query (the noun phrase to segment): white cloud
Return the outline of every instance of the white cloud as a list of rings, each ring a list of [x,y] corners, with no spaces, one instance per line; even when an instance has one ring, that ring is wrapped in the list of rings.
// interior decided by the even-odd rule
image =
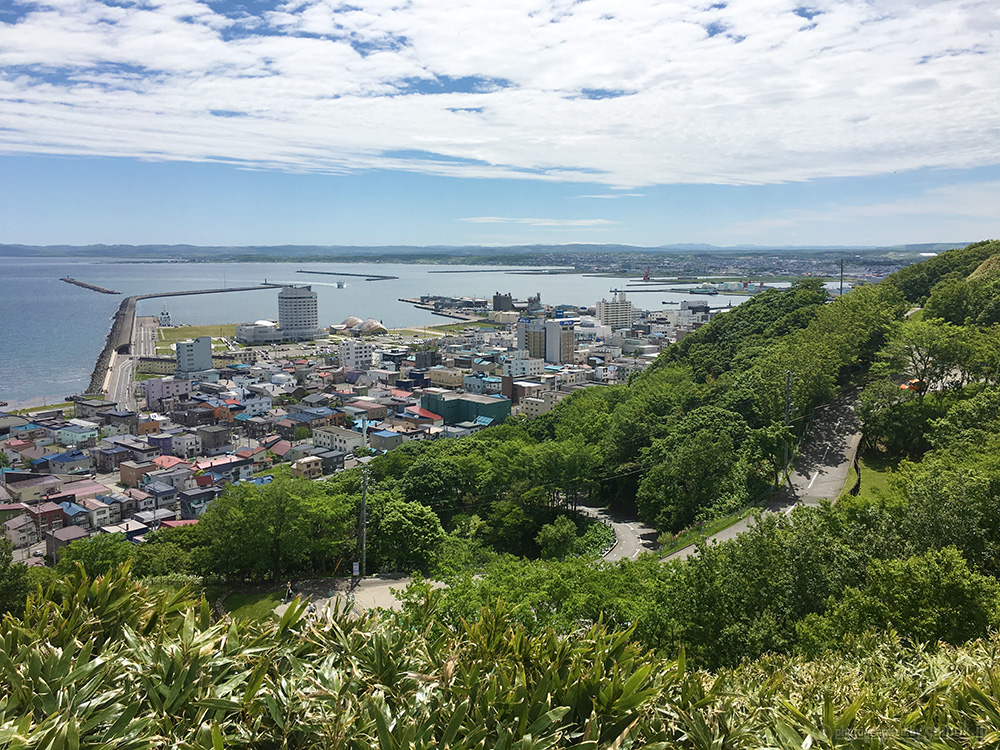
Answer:
[[[734,0],[721,8],[698,2],[623,0],[510,0],[499,4],[464,0],[290,0],[256,16],[224,13],[200,0],[20,0],[17,23],[0,23],[0,153],[93,154],[167,160],[224,160],[254,168],[338,172],[379,168],[468,177],[519,177],[558,181],[602,182],[614,188],[674,183],[755,184],[935,167],[962,168],[997,163],[996,139],[1000,128],[1000,15],[993,0],[826,0],[808,5],[819,14],[805,19],[791,0]]]
[[[950,237],[954,241],[995,236],[1000,212],[1000,181],[981,181],[932,188],[912,197],[876,203],[840,203],[821,210],[804,210],[784,211],[749,221],[736,223],[717,232],[716,241],[752,241],[766,238],[770,242],[780,242],[779,238],[836,236],[844,238],[844,230],[860,233],[855,236],[836,240],[841,244],[891,243],[902,241],[925,241],[928,236],[940,239]],[[873,231],[877,233],[877,239],[867,240]]]
[[[603,219],[571,219],[535,218],[488,217],[467,217],[459,220],[465,222],[479,224],[518,224],[536,227],[570,227],[577,228],[606,226],[615,224],[616,222]]]

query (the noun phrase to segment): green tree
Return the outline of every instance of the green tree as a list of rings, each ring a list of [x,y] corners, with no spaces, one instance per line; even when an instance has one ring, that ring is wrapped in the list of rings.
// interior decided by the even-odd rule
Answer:
[[[304,425],[296,427],[294,434],[294,441],[304,441],[308,439],[311,435],[311,431],[309,427]]]
[[[199,522],[199,530],[208,543],[206,564],[212,573],[231,579],[244,580],[278,580],[289,574],[310,569],[311,532],[305,499],[324,492],[320,484],[300,479],[277,479],[263,486],[243,483],[231,486],[211,504]]]
[[[829,616],[811,618],[799,632],[809,631],[811,637],[833,638],[835,644],[847,634],[859,634],[871,628],[894,628],[900,635],[923,643],[943,640],[956,645],[985,633],[1000,622],[1000,585],[995,578],[970,571],[965,559],[955,547],[926,552],[904,560],[872,561],[869,566],[867,585],[861,589],[850,587],[845,590],[839,602],[831,603]]]
[[[384,569],[409,571],[418,570],[426,571],[432,563],[445,538],[445,533],[437,516],[431,509],[421,503],[389,498],[383,506],[382,513],[373,530],[377,558]]]
[[[24,610],[25,603],[29,588],[28,568],[22,563],[14,563],[13,558],[13,546],[9,539],[0,536],[0,616],[7,611],[19,616]]]
[[[132,560],[135,554],[135,546],[121,534],[98,534],[97,536],[72,542],[60,551],[56,570],[64,576],[74,570],[77,563],[82,564],[88,576],[93,577],[105,574],[112,568]]]
[[[551,523],[543,525],[535,538],[541,557],[545,559],[562,559],[573,553],[577,539],[577,529],[573,521],[565,516],[560,516]]]
[[[918,392],[918,400],[922,403],[927,392],[938,388],[955,365],[955,327],[945,322],[933,320],[911,320],[904,322],[893,335],[885,349],[885,358],[896,365],[897,371],[921,381],[923,385]]]

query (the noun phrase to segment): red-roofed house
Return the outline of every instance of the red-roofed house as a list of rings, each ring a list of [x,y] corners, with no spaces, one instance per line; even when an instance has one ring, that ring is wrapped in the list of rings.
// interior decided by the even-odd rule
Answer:
[[[439,426],[443,425],[444,421],[442,417],[419,406],[409,406],[405,408],[405,413],[398,418],[418,425],[431,424]]]
[[[165,520],[160,522],[160,528],[166,529],[192,525],[198,523],[198,519],[187,519],[183,520]]]
[[[171,469],[181,465],[186,466],[190,466],[190,463],[178,457],[166,455],[162,455],[153,459],[153,463],[162,469]]]

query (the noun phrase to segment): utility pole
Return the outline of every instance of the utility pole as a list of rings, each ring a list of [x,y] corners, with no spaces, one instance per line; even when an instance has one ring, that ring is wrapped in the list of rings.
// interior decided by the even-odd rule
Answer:
[[[840,260],[840,296],[843,296],[844,290],[844,260],[842,257]]]
[[[791,384],[791,380],[792,372],[786,370],[786,382],[785,405],[785,425],[787,429],[790,425],[790,414],[791,402],[790,398]],[[789,447],[787,439],[785,442],[784,457],[784,463],[786,471],[788,470],[789,456]]]
[[[360,530],[359,538],[360,554],[360,573],[363,578],[366,574],[366,536],[367,514],[367,489],[369,473],[369,468],[366,464],[362,469],[362,497],[360,515],[360,522],[359,526]]]

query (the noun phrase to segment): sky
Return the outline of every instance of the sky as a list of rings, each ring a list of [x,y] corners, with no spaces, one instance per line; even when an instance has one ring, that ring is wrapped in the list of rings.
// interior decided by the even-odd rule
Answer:
[[[440,245],[545,243],[859,245],[973,241],[1000,236],[1000,3],[991,0],[745,0],[711,2],[635,0],[250,0],[0,0],[0,243],[46,244],[363,245]]]

